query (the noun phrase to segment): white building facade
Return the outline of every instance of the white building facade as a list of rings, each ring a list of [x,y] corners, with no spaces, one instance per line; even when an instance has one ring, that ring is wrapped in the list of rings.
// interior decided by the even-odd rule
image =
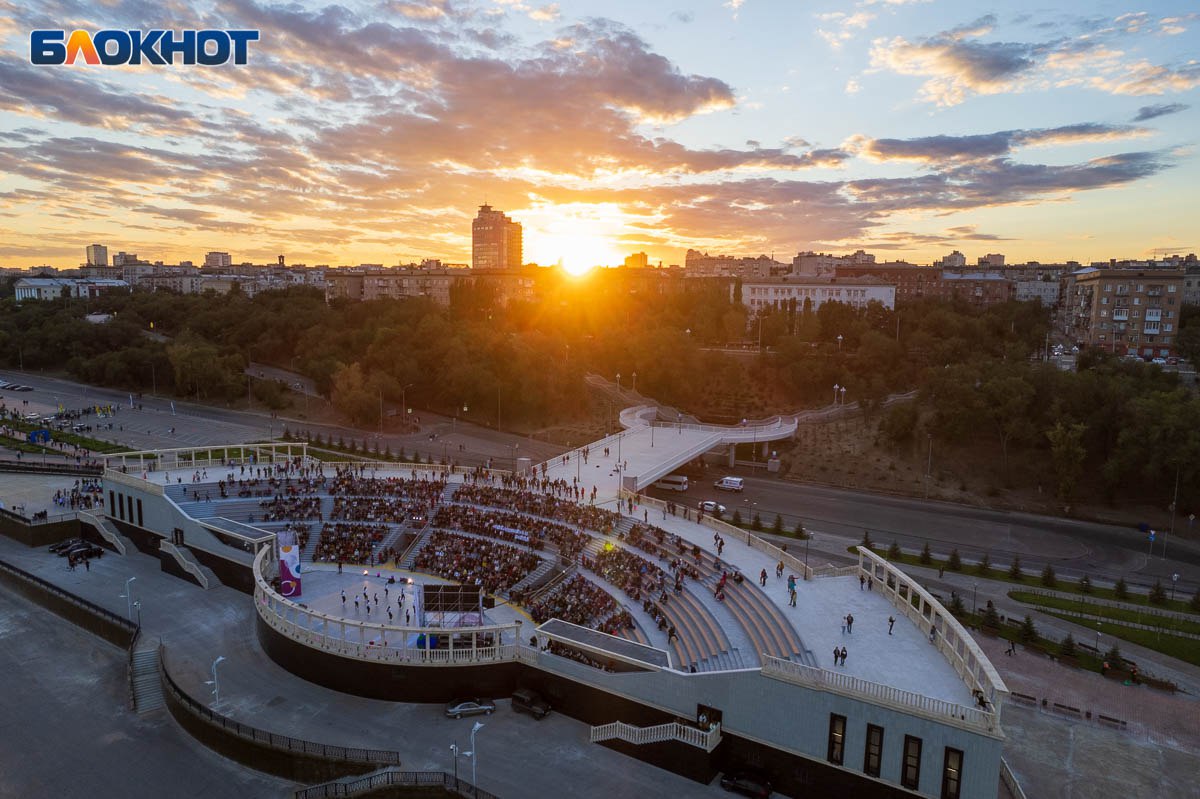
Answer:
[[[888,309],[895,308],[896,286],[871,277],[841,278],[795,275],[778,278],[745,280],[741,287],[743,305],[752,312],[760,312],[769,308],[785,310],[791,306],[798,310],[809,309],[815,313],[824,302],[839,302],[858,308],[864,308],[872,301],[878,302]],[[735,289],[731,286],[731,298]]]

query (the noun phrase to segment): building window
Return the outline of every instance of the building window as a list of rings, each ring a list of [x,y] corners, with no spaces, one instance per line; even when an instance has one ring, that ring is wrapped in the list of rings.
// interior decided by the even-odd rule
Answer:
[[[137,522],[138,526],[144,526],[143,521],[143,510],[142,501],[139,497],[136,501],[137,518]]]
[[[915,790],[919,788],[922,740],[913,736],[906,735],[904,739],[903,761],[902,766],[901,783],[903,787]]]
[[[884,731],[882,727],[868,724],[867,728],[863,770],[865,774],[875,777],[880,776],[880,769]]]
[[[836,765],[843,765],[846,722],[846,717],[835,714],[830,714],[828,749],[827,757],[828,761]]]
[[[1174,284],[1169,284],[1167,287],[1167,292],[1172,294],[1176,292],[1176,285]]]
[[[126,497],[127,511],[127,517],[130,522],[132,522],[134,517],[133,506],[133,497],[131,496]]]
[[[108,495],[108,506],[111,511],[116,505],[115,498],[113,490],[109,490]]]
[[[960,799],[963,758],[963,751],[947,747],[945,751],[941,793],[941,799]]]

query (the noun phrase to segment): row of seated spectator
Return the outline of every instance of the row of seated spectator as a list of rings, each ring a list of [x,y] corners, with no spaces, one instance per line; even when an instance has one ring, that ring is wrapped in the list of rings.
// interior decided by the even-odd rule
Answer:
[[[434,527],[456,529],[492,538],[524,543],[521,536],[510,531],[516,530],[528,535],[528,545],[535,549],[543,548],[547,539],[555,544],[564,559],[573,560],[587,542],[588,536],[563,525],[548,521],[535,519],[516,513],[490,508],[479,508],[468,505],[442,505],[438,509],[433,522]],[[508,530],[497,529],[498,526]]]
[[[455,494],[455,501],[491,506],[498,506],[609,534],[614,530],[621,517],[615,512],[542,493],[522,489],[500,488],[484,485],[463,485]]]
[[[324,493],[326,481],[323,476],[311,478],[291,478],[287,477],[281,478],[273,477],[267,480],[267,485],[279,493],[287,495]]]
[[[373,548],[382,541],[388,530],[387,524],[352,524],[344,522],[323,524],[314,555],[314,561],[364,563],[372,560]]]
[[[402,523],[408,517],[424,517],[428,510],[423,501],[389,497],[347,496],[334,496],[331,518],[350,521]]]
[[[539,558],[533,553],[492,541],[435,530],[414,558],[414,569],[433,574],[465,584],[481,586],[486,593],[505,592],[523,579],[539,565]]]
[[[641,601],[644,594],[652,594],[660,584],[665,583],[666,576],[662,569],[629,550],[606,546],[592,560],[585,555],[582,561],[584,568],[590,569],[614,585],[621,589],[635,601]]]
[[[289,496],[277,495],[271,499],[260,501],[259,505],[264,509],[263,521],[322,520],[321,503],[320,497],[303,495],[299,496]]]
[[[558,590],[525,605],[535,623],[539,624],[551,618],[556,618],[578,625],[592,628],[615,613],[619,607],[611,595],[581,575],[577,574]]]
[[[444,479],[408,479],[396,477],[380,478],[369,478],[341,472],[330,482],[329,493],[335,495],[340,494],[350,496],[387,496],[434,502],[442,497],[447,483]]]
[[[547,646],[543,650],[559,656],[564,657],[607,672],[611,672],[615,670],[610,663],[603,663],[579,650],[563,645],[551,640],[547,642]]]

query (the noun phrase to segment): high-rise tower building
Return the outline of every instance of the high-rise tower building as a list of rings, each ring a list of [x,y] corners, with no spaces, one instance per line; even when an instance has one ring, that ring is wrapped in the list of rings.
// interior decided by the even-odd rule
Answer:
[[[87,264],[90,266],[108,266],[108,251],[106,245],[96,244],[91,244],[86,247],[86,252]]]
[[[472,225],[472,267],[476,269],[519,269],[522,264],[523,254],[523,234],[521,224],[510,219],[503,213],[485,204],[480,206],[479,212]]]

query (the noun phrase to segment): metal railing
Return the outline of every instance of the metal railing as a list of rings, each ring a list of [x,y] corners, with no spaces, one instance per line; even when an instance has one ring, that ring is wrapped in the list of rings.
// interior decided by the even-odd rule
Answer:
[[[124,629],[132,637],[138,629],[138,625],[118,614],[69,592],[64,590],[53,584],[5,561],[0,560],[0,570],[7,572],[25,581],[36,585],[43,590],[100,618]]]
[[[444,772],[430,771],[404,771],[394,767],[390,767],[354,778],[345,778],[297,790],[294,794],[294,799],[326,799],[330,797],[350,797],[364,795],[390,786],[420,786],[441,787],[460,796],[472,799],[499,799],[495,795],[480,789],[469,782]]]
[[[642,745],[674,740],[712,752],[721,741],[720,725],[713,725],[708,731],[676,721],[654,726],[640,727],[617,721],[592,727],[590,733],[590,741],[594,743],[615,738],[636,745]]]
[[[399,752],[318,743],[266,731],[231,719],[206,707],[186,693],[171,675],[166,664],[165,647],[159,646],[159,671],[165,691],[188,713],[211,725],[218,727],[244,739],[281,751],[307,755],[327,760],[385,765],[400,765]]]
[[[995,732],[998,726],[998,719],[995,713],[931,697],[840,673],[813,667],[767,655],[763,655],[762,675],[805,686],[896,708],[905,712],[913,712],[935,720],[956,724],[978,731]]]
[[[158,542],[160,550],[169,555],[179,564],[182,570],[193,575],[202,588],[207,589],[211,587],[209,577],[202,568],[200,564],[188,558],[184,551],[169,541],[163,539]]]

